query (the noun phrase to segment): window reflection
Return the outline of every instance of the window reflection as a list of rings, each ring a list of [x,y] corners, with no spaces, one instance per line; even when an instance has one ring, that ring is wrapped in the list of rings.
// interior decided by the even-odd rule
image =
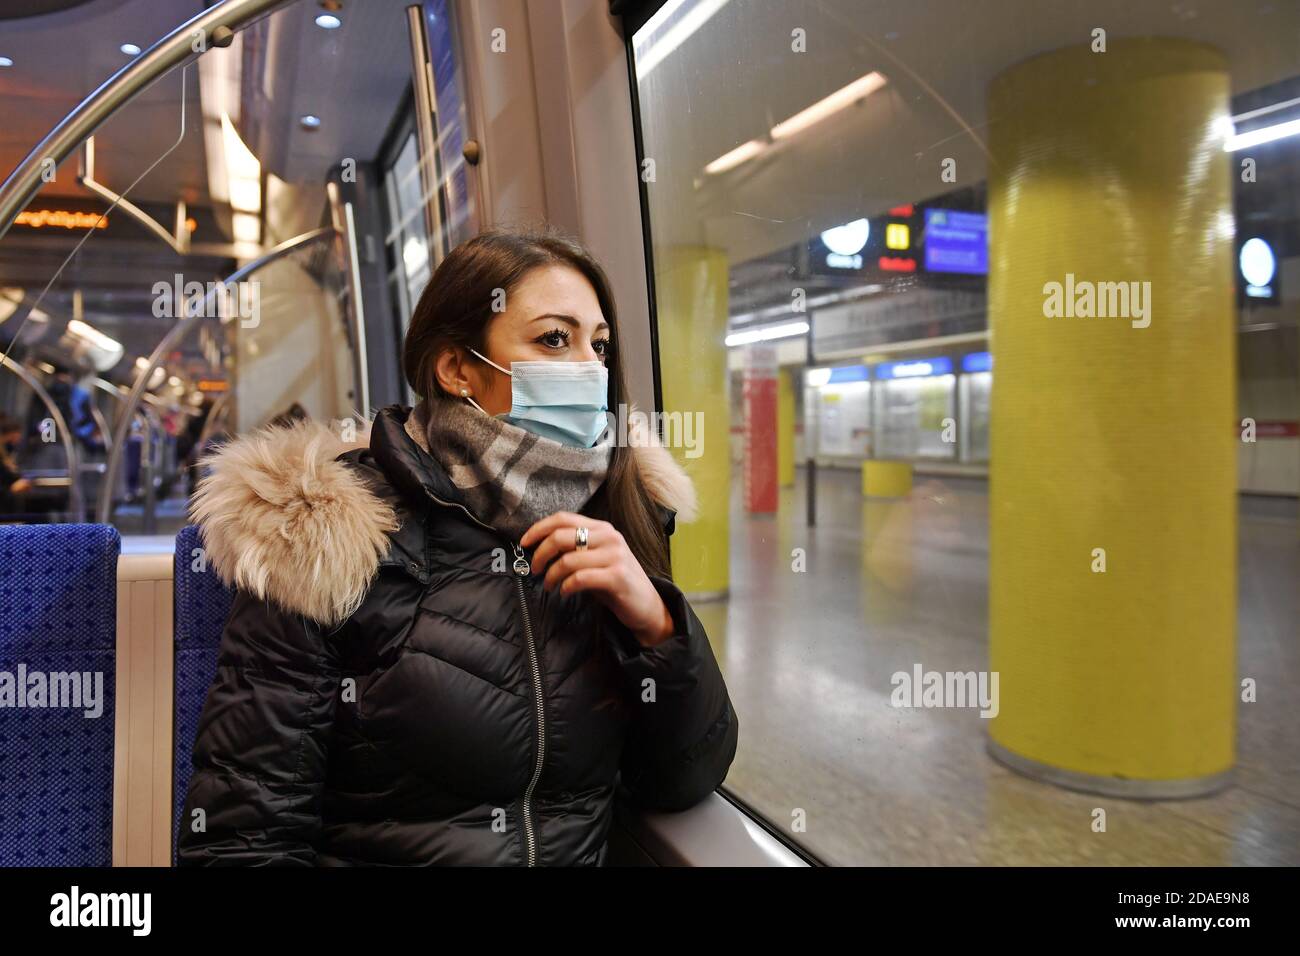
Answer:
[[[703,414],[713,452],[690,466],[713,512],[674,536],[674,572],[703,608],[745,728],[728,785],[790,836],[834,863],[1271,864],[1300,862],[1300,813],[1287,806],[1300,744],[1295,646],[1300,410],[1295,172],[1300,140],[1300,8],[1204,3],[1191,10],[1112,3],[1067,7],[1008,1],[986,22],[958,2],[886,4],[685,0],[665,4],[631,40],[638,89],[664,407]],[[1099,799],[1131,837],[1087,841]],[[997,707],[974,706],[997,686]]]

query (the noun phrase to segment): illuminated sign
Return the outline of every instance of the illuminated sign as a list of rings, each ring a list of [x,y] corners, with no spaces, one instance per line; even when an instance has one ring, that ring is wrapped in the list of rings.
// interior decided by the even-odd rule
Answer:
[[[991,371],[992,363],[992,356],[989,351],[966,354],[962,359],[961,366],[962,371],[967,373],[984,372]]]
[[[869,220],[861,218],[820,233],[821,242],[833,253],[843,256],[854,256],[866,246],[870,233]]]
[[[867,381],[869,377],[868,368],[864,365],[836,367],[830,370],[830,375],[826,384],[840,384]]]
[[[226,381],[218,380],[199,380],[196,384],[197,389],[201,392],[224,392],[228,390],[230,384]]]
[[[1246,281],[1245,295],[1255,298],[1270,298],[1274,295],[1271,284],[1276,274],[1276,258],[1270,245],[1263,238],[1255,237],[1248,240],[1242,245],[1239,255],[1239,265],[1241,276]]]
[[[68,229],[108,228],[108,217],[100,214],[76,211],[43,209],[21,211],[15,220],[16,224],[32,228],[61,227]]]
[[[952,361],[945,356],[927,359],[883,363],[875,367],[874,376],[877,380],[927,377],[952,373]]]
[[[910,246],[910,229],[905,223],[887,223],[885,241],[888,248],[896,250],[907,250]]]
[[[942,209],[926,209],[924,240],[926,271],[983,275],[988,272],[988,239],[987,218],[986,214]]]
[[[915,272],[917,268],[917,263],[915,259],[904,257],[898,257],[882,256],[878,261],[879,266],[883,271],[900,272]]]

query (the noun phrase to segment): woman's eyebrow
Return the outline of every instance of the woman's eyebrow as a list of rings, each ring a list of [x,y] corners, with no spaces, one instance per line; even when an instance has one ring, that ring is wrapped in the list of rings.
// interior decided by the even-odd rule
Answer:
[[[547,312],[536,316],[530,321],[535,322],[544,319],[554,319],[559,320],[577,329],[581,327],[580,321],[571,315],[560,313],[551,313]],[[608,330],[609,326],[607,322],[601,321],[595,328],[596,332]]]

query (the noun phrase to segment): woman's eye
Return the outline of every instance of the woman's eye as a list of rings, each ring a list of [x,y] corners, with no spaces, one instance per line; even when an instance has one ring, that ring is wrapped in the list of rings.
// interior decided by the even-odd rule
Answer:
[[[550,348],[557,349],[562,348],[567,344],[568,338],[568,334],[560,330],[554,330],[540,336],[538,341]]]
[[[610,349],[610,341],[607,339],[593,341],[593,348],[598,355],[602,358],[608,357]]]

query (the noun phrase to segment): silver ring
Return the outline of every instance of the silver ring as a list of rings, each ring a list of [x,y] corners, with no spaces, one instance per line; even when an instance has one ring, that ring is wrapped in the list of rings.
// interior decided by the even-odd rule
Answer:
[[[588,548],[589,528],[580,526],[575,529],[575,549],[580,551]]]

